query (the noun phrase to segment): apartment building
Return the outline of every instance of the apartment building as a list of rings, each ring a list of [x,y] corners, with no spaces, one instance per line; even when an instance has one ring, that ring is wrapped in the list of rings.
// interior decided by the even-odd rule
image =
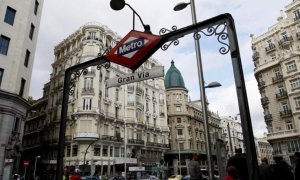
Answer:
[[[273,156],[273,149],[271,145],[267,140],[267,134],[264,134],[264,136],[260,138],[255,138],[255,142],[257,153],[258,164],[259,163],[261,163],[261,159],[263,158],[267,158],[270,165],[274,163]]]
[[[31,79],[33,63],[41,15],[42,12],[43,0],[12,1],[6,0],[2,0],[0,4],[0,58],[0,138],[0,179],[8,179],[13,170],[18,171],[20,160],[20,146],[22,139],[22,133],[27,109],[30,105],[28,102],[28,93]]]
[[[158,165],[163,158],[164,152],[169,149],[169,131],[167,122],[165,90],[163,77],[110,88],[106,87],[105,81],[110,78],[121,77],[133,71],[116,64],[111,63],[109,69],[102,66],[87,68],[76,81],[76,85],[69,97],[64,166],[68,172],[74,172],[75,167],[81,169],[84,174],[94,174],[95,172],[103,177],[108,177],[124,171],[124,167],[133,166],[142,166],[147,171]],[[39,147],[48,151],[41,151],[37,154],[33,154],[34,157],[41,156],[41,168],[47,169],[49,173],[54,173],[56,168],[57,148],[61,113],[64,73],[67,68],[93,59],[115,45],[121,38],[106,26],[98,23],[87,23],[60,43],[55,48],[55,59],[52,65],[51,79],[44,91],[47,97],[46,117],[37,120],[45,123],[37,122],[43,130],[40,136],[31,136],[31,117],[28,117],[24,132],[29,137],[24,139],[24,145],[28,150]],[[160,65],[155,59],[150,58],[135,72],[139,72]],[[31,150],[31,152],[38,153],[38,151]],[[40,173],[44,169],[39,169]]]
[[[238,117],[240,116],[222,116],[221,119],[221,124],[223,139],[225,141],[226,145],[227,156],[230,157],[234,155],[235,155],[235,150],[239,148],[241,148],[243,153],[246,153],[245,148],[243,135],[241,123]]]
[[[290,4],[286,5],[277,20],[279,20],[273,26],[269,27],[267,32],[257,36],[252,36],[253,61],[255,66],[254,73],[258,83],[258,87],[261,95],[261,103],[264,110],[264,119],[268,130],[267,139],[273,147],[273,152],[274,156],[282,156],[287,162],[291,163],[291,157],[295,152],[300,150],[300,99],[300,55],[300,0],[293,0]]]
[[[165,84],[167,99],[167,103],[168,123],[170,131],[170,151],[166,151],[165,158],[169,166],[171,174],[188,174],[187,165],[193,154],[199,154],[201,161],[201,168],[207,168],[204,126],[202,112],[201,100],[194,101],[190,101],[188,95],[188,91],[185,86],[184,80],[180,71],[176,67],[174,61],[172,61],[171,65],[166,74],[165,79]],[[216,145],[215,134],[221,134],[220,122],[221,120],[218,114],[210,111],[208,112],[209,122],[209,129],[211,136],[211,145],[213,157],[213,163],[217,169],[216,150]]]

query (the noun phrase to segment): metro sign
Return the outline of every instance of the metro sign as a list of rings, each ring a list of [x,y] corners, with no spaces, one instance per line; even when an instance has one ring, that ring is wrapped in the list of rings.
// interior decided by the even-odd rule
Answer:
[[[157,45],[160,41],[161,40],[161,36],[151,34],[132,30],[107,54],[106,58],[110,61],[120,65],[124,66],[133,70],[136,70],[143,62],[147,60],[152,53],[149,53],[154,49],[152,48],[157,47]]]

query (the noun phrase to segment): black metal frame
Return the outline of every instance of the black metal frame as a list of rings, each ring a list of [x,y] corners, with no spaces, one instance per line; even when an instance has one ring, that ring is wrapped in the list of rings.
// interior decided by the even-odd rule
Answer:
[[[164,28],[160,30],[161,40],[139,61],[143,62],[146,60],[160,48],[163,50],[167,50],[170,45],[178,45],[179,41],[178,39],[183,37],[188,34],[194,33],[194,37],[197,41],[201,38],[201,34],[208,36],[215,35],[222,46],[218,51],[222,54],[226,54],[230,52],[232,63],[235,82],[242,126],[244,140],[246,147],[246,153],[249,176],[250,180],[258,180],[258,166],[257,157],[254,138],[246,90],[240,54],[234,20],[230,14],[226,13],[203,21],[177,30],[176,26],[171,27],[173,31]],[[63,159],[65,139],[65,132],[67,115],[68,89],[67,89],[70,84],[70,80],[72,73],[73,73],[91,66],[105,64],[107,61],[104,55],[93,60],[68,68],[65,73],[64,88],[61,117],[60,133],[59,138],[59,147],[57,159],[57,172],[56,176],[58,180],[61,180],[63,168]],[[223,41],[228,39],[228,44]]]

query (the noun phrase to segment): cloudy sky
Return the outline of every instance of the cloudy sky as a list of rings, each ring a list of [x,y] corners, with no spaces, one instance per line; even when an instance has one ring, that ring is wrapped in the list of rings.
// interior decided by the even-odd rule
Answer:
[[[81,26],[89,22],[98,22],[107,26],[122,37],[126,35],[132,28],[132,11],[127,7],[119,11],[112,10],[109,5],[110,0],[45,0],[43,10],[38,39],[37,49],[35,59],[30,91],[30,95],[37,99],[42,96],[42,89],[44,84],[49,81],[51,70],[51,65],[54,59],[53,51],[55,46],[75,31]],[[280,15],[280,10],[284,10],[284,6],[292,2],[292,0],[267,0],[263,1],[255,0],[195,0],[197,20],[199,22],[224,13],[229,13],[234,17],[236,27],[246,83],[254,134],[259,137],[266,131],[257,84],[253,74],[253,67],[250,34],[259,35],[267,31],[268,27],[276,23],[277,19]],[[200,42],[204,73],[205,82],[217,81],[221,83],[222,87],[206,90],[209,103],[209,109],[219,113],[222,117],[229,115],[233,116],[239,113],[233,76],[229,55],[220,55],[218,52],[220,45],[214,37],[202,37]],[[191,13],[190,6],[183,10],[175,12],[172,8],[181,0],[126,0],[141,16],[145,24],[149,24],[153,34],[159,34],[159,29],[164,28],[170,29],[174,24],[179,28],[192,24]],[[172,46],[166,51],[160,50],[153,55],[161,64],[165,66],[165,72],[170,66],[171,60],[174,60],[176,66],[181,72],[184,78],[186,87],[188,89],[191,100],[197,100],[200,96],[195,54],[194,42],[190,34],[188,37],[181,38],[178,46]],[[136,30],[143,30],[137,17],[136,19]]]

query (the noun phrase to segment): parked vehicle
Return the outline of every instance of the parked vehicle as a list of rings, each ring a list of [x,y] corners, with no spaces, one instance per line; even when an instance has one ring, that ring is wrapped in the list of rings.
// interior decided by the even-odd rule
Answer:
[[[121,176],[122,175],[119,175],[109,178],[109,180],[125,180],[125,177]]]
[[[159,178],[153,175],[145,175],[141,177],[140,180],[159,180]]]
[[[181,180],[182,176],[180,175],[172,175],[167,179],[170,180]]]
[[[99,177],[93,176],[85,176],[81,177],[81,180],[100,180]]]

